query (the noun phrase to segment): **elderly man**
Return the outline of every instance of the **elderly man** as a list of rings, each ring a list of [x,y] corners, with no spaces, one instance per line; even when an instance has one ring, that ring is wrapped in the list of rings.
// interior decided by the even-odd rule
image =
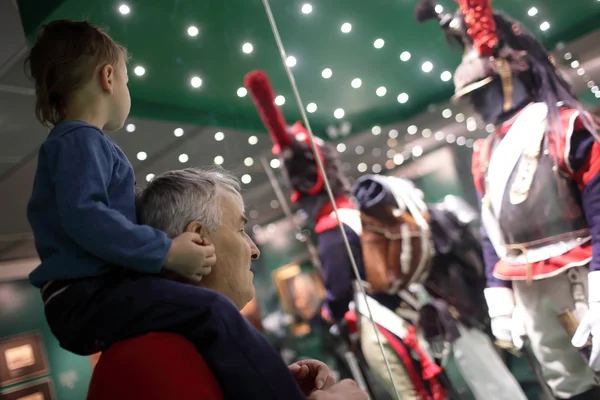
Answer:
[[[226,398],[273,398],[266,393],[277,393],[275,398],[297,398],[300,391],[312,399],[331,399],[343,397],[347,400],[368,398],[352,381],[343,381],[336,384],[328,368],[322,363],[312,360],[292,364],[289,369],[296,381],[282,372],[286,365],[264,338],[238,312],[254,297],[253,274],[250,269],[251,260],[259,258],[259,250],[245,231],[246,218],[244,214],[244,205],[237,179],[223,170],[190,169],[167,172],[153,179],[146,188],[137,193],[137,209],[140,222],[165,231],[172,238],[184,232],[196,232],[203,241],[214,245],[217,257],[217,261],[210,274],[200,282],[201,289],[182,284],[182,291],[204,290],[209,289],[228,298],[237,310],[235,316],[226,306],[227,302],[219,299],[219,307],[212,312],[207,309],[205,318],[198,318],[197,325],[212,325],[216,334],[211,345],[199,351],[215,375]],[[265,381],[264,392],[259,394],[260,382]],[[226,316],[218,315],[225,312]]]

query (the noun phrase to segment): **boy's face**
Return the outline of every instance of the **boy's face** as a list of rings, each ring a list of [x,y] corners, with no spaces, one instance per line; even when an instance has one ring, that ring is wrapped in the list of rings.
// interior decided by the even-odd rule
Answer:
[[[117,65],[113,70],[114,77],[112,87],[112,91],[111,100],[109,108],[109,120],[104,128],[109,131],[119,130],[123,125],[129,114],[131,105],[130,93],[127,85],[128,81],[127,67],[123,57],[119,61]]]

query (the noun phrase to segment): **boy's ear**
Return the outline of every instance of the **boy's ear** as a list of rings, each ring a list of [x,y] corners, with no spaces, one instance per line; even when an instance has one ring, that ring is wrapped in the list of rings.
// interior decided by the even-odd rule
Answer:
[[[113,66],[109,64],[105,64],[100,68],[99,73],[99,77],[100,85],[103,91],[107,92],[108,94],[112,94],[113,92],[114,75],[115,71]]]

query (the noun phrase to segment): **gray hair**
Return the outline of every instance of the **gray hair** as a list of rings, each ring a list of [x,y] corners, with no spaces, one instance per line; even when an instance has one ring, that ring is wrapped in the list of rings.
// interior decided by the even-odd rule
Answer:
[[[223,191],[231,193],[238,198],[243,208],[243,201],[239,181],[233,174],[221,168],[204,169],[196,168],[186,168],[186,169],[170,171],[162,174],[151,180],[146,187],[136,189],[136,208],[139,223],[148,225],[166,232],[169,237],[174,238],[183,232],[188,224],[193,221],[200,221],[209,232],[216,230],[221,224],[222,213],[217,194]]]

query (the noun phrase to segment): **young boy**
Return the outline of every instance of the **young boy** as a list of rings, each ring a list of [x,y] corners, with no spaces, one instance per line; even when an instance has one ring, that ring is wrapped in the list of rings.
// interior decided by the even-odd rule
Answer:
[[[130,109],[130,98],[127,86],[126,50],[118,45],[104,32],[86,22],[56,21],[45,26],[31,51],[28,61],[36,89],[36,116],[45,125],[53,129],[41,147],[32,196],[27,209],[41,263],[29,276],[32,284],[42,289],[46,318],[53,332],[63,347],[82,356],[104,350],[117,341],[154,331],[168,331],[180,334],[195,344],[218,380],[226,398],[240,398],[240,393],[246,393],[245,398],[274,398],[297,399],[304,397],[281,359],[264,338],[249,325],[230,301],[213,291],[165,279],[158,274],[163,268],[195,282],[208,273],[216,260],[214,245],[202,243],[199,235],[183,234],[170,241],[163,231],[136,224],[133,170],[125,155],[103,131],[121,129]]]

